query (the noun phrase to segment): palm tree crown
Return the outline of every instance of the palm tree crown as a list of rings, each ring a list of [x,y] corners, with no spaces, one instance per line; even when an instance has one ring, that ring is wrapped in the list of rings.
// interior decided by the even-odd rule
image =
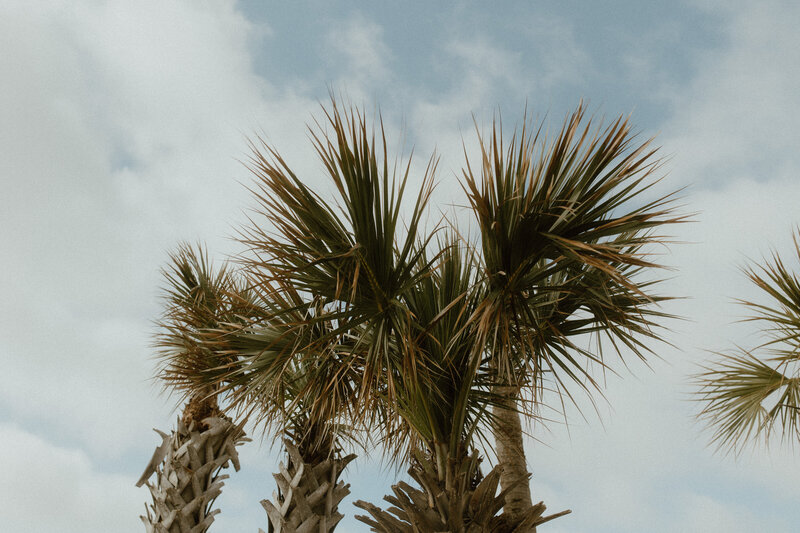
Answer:
[[[622,344],[643,359],[648,350],[643,338],[659,338],[657,321],[667,316],[653,305],[666,299],[651,292],[655,282],[641,279],[642,275],[657,266],[652,257],[655,246],[666,242],[657,229],[687,218],[675,215],[675,193],[640,201],[658,180],[651,178],[660,165],[648,141],[636,146],[628,121],[620,119],[604,129],[594,127],[581,105],[566,121],[554,140],[548,140],[540,127],[532,133],[528,125],[505,146],[500,125],[495,125],[491,138],[483,141],[479,168],[465,167],[464,183],[481,231],[482,264],[489,288],[475,318],[491,352],[507,375],[518,375],[517,354],[530,364],[533,385],[540,386],[541,372],[549,372],[561,387],[567,379],[579,384],[596,385],[586,362],[603,364],[602,351],[590,352],[570,339],[593,333],[603,333],[619,350]]]

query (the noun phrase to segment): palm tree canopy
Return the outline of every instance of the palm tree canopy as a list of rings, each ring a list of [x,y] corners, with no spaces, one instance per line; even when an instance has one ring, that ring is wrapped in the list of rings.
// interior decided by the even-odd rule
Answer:
[[[717,359],[695,377],[698,387],[698,398],[704,405],[699,417],[713,430],[712,442],[720,449],[739,451],[747,444],[763,438],[766,443],[770,434],[777,429],[785,440],[800,442],[800,281],[796,272],[787,267],[783,259],[774,252],[764,265],[751,264],[744,269],[745,274],[762,292],[764,302],[739,300],[752,314],[747,320],[757,322],[766,341],[752,349],[737,348],[732,351],[717,353]],[[796,259],[800,261],[800,231],[794,238]]]
[[[415,359],[397,339],[407,339],[412,334],[409,311],[401,301],[402,295],[417,285],[430,272],[430,262],[421,265],[420,259],[431,237],[422,231],[421,222],[432,190],[435,159],[429,162],[409,218],[401,228],[400,215],[411,164],[390,166],[383,127],[378,137],[359,112],[342,113],[334,100],[331,110],[326,110],[326,126],[317,124],[319,132],[311,132],[314,145],[337,194],[338,207],[334,208],[300,180],[275,150],[263,143],[252,146],[253,154],[248,165],[258,180],[253,192],[258,203],[257,214],[269,223],[271,230],[254,221],[242,231],[241,240],[250,250],[241,260],[253,285],[290,287],[304,298],[313,298],[325,311],[322,319],[334,325],[319,342],[350,347],[351,360],[345,366],[359,365],[359,394],[365,402],[365,413],[369,412],[370,399],[377,383],[384,382],[390,398],[394,399],[394,376],[414,370]],[[319,320],[307,315],[305,322]],[[329,136],[324,127],[333,130]],[[298,310],[306,304],[298,302]]]
[[[207,332],[205,347],[217,354],[236,354],[220,374],[205,373],[206,378],[217,380],[235,406],[258,409],[263,421],[283,420],[295,438],[302,432],[331,435],[325,428],[342,428],[342,420],[362,427],[379,424],[383,429],[381,438],[393,459],[403,459],[419,447],[432,451],[438,443],[454,453],[466,453],[491,404],[490,375],[479,352],[474,351],[474,335],[469,322],[483,293],[473,252],[453,236],[432,241],[435,230],[424,234],[420,225],[433,184],[434,160],[429,163],[409,219],[400,231],[399,218],[410,162],[400,176],[389,170],[384,133],[377,137],[358,112],[341,113],[335,102],[325,116],[332,134],[312,133],[313,142],[338,195],[336,209],[306,186],[275,150],[262,143],[254,145],[249,165],[258,180],[253,192],[259,205],[256,215],[269,221],[270,229],[254,219],[242,232],[240,240],[249,248],[240,258],[254,310],[245,324],[230,321]]]
[[[627,120],[620,118],[604,129],[594,127],[582,104],[567,120],[551,142],[540,127],[534,131],[528,123],[505,144],[501,124],[495,122],[490,138],[480,136],[481,158],[478,166],[467,163],[462,180],[481,233],[482,266],[489,290],[474,316],[483,342],[480,349],[488,349],[501,374],[518,385],[531,384],[536,397],[541,393],[546,372],[559,390],[567,392],[569,382],[584,388],[598,386],[589,371],[593,363],[605,368],[602,349],[591,352],[575,340],[590,334],[604,336],[618,353],[625,346],[642,359],[649,350],[643,339],[661,339],[656,320],[669,316],[653,305],[666,299],[651,292],[657,281],[641,277],[657,266],[650,254],[667,239],[656,231],[665,225],[683,221],[688,217],[675,214],[675,193],[645,199],[657,181],[652,175],[661,165],[648,141],[637,144]]]
[[[484,431],[491,415],[490,407],[498,403],[492,388],[498,381],[486,364],[484,354],[476,353],[474,347],[475,335],[474,326],[470,321],[485,291],[478,279],[477,257],[467,245],[452,234],[438,240],[435,254],[437,258],[431,273],[404,295],[403,301],[413,318],[414,333],[411,347],[419,363],[414,374],[397,375],[397,402],[393,407],[400,418],[395,433],[389,432],[384,438],[390,446],[405,447],[409,450],[422,449],[437,453],[444,451],[452,458],[463,456],[485,439]],[[391,416],[383,416],[384,424],[391,427]],[[422,265],[428,264],[424,254],[419,260]],[[405,457],[406,453],[396,453],[400,457]],[[381,405],[392,405],[385,401]]]
[[[422,234],[419,227],[433,184],[434,160],[430,160],[408,221],[401,227],[400,214],[410,166],[390,168],[382,126],[378,137],[359,112],[341,113],[335,101],[311,139],[337,194],[337,205],[326,202],[299,179],[275,150],[263,143],[252,143],[253,154],[248,164],[258,180],[252,191],[258,203],[254,218],[239,236],[248,249],[240,258],[241,270],[234,275],[226,266],[214,272],[205,255],[184,246],[173,258],[173,267],[167,272],[168,304],[158,341],[162,349],[160,375],[171,386],[189,396],[199,391],[224,395],[228,406],[288,435],[308,461],[320,453],[331,453],[337,438],[349,435],[347,424],[368,425],[372,419],[395,411],[377,408],[376,402],[396,401],[396,377],[416,372],[419,362],[410,351],[416,331],[404,296],[429,274],[436,257],[424,256],[432,234]]]
[[[165,309],[158,323],[159,331],[156,337],[159,362],[158,376],[165,382],[165,386],[188,397],[198,394],[215,395],[219,392],[221,382],[216,376],[236,358],[230,354],[212,349],[209,343],[209,333],[230,324],[244,324],[255,309],[252,297],[240,278],[225,264],[218,269],[212,264],[204,247],[183,243],[170,256],[170,265],[162,272],[166,283],[162,291]]]
[[[289,285],[263,295],[259,291],[263,286],[254,288],[263,316],[245,327],[232,328],[219,335],[216,350],[236,354],[237,360],[235,367],[230,364],[224,377],[232,404],[254,415],[257,422],[275,426],[295,444],[306,461],[313,462],[315,457],[335,451],[337,439],[351,439],[348,422],[357,418],[359,406],[358,385],[360,365],[354,363],[350,346],[341,344],[347,337],[330,335],[336,324],[329,318],[319,299],[305,299]]]

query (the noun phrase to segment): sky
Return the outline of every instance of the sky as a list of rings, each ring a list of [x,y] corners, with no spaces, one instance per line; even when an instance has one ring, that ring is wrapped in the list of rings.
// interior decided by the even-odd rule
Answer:
[[[750,447],[737,457],[714,452],[708,432],[697,421],[689,376],[716,350],[758,341],[752,325],[734,322],[745,313],[732,299],[758,296],[738,269],[774,249],[788,256],[792,232],[800,222],[800,107],[796,98],[800,80],[800,4],[792,1],[560,2],[509,2],[177,1],[6,0],[0,3],[0,289],[0,360],[3,376],[0,392],[0,521],[7,532],[140,532],[147,490],[133,486],[160,440],[151,428],[170,429],[178,407],[155,380],[152,340],[160,307],[161,268],[180,241],[205,242],[218,262],[239,249],[231,239],[250,205],[247,139],[260,134],[281,152],[299,175],[324,193],[326,185],[305,130],[333,89],[373,114],[381,110],[392,150],[408,155],[413,147],[416,176],[435,149],[440,158],[435,204],[445,210],[465,202],[456,178],[464,162],[462,144],[474,150],[474,122],[484,128],[498,112],[510,129],[527,114],[556,128],[583,98],[592,113],[607,119],[629,114],[642,138],[654,136],[666,161],[659,191],[685,187],[681,202],[696,221],[673,229],[676,242],[662,260],[674,268],[662,292],[685,297],[666,309],[687,318],[670,324],[669,342],[649,364],[615,365],[597,409],[533,430],[526,444],[535,501],[544,500],[551,511],[574,511],[541,528],[543,533],[795,531],[800,519],[800,456],[786,446]],[[271,476],[280,454],[256,433],[253,442],[241,448],[242,470],[231,474],[220,499],[215,531],[254,531],[268,526],[260,501],[275,490]],[[360,498],[377,503],[396,475],[377,455],[356,460],[345,472],[353,494],[340,508],[347,516],[340,531],[364,532],[350,503]]]

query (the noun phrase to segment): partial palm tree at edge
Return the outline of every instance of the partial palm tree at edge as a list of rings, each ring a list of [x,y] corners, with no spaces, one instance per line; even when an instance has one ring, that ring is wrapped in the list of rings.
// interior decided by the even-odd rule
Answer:
[[[779,431],[783,439],[795,444],[800,443],[800,277],[800,229],[794,235],[795,271],[789,268],[775,251],[763,265],[752,264],[744,269],[745,275],[761,290],[765,301],[738,300],[753,313],[747,320],[757,323],[765,342],[751,349],[738,347],[733,350],[717,353],[717,357],[695,376],[697,398],[703,405],[699,417],[713,433],[712,442],[720,449],[738,453],[747,445],[761,440],[766,443],[773,432]]]

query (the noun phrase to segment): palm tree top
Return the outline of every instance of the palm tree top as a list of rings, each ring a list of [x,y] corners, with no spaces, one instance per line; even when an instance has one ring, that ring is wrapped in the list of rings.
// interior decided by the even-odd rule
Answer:
[[[186,398],[198,395],[210,398],[219,392],[221,383],[215,377],[232,359],[230,355],[211,350],[208,342],[209,332],[216,331],[228,324],[243,322],[255,309],[251,296],[240,279],[227,263],[216,269],[203,245],[182,244],[170,256],[170,265],[162,271],[165,284],[162,290],[165,309],[157,324],[159,328],[155,343],[158,350],[159,367],[157,375],[163,380],[166,390],[177,391]]]
[[[661,165],[650,139],[638,144],[627,119],[621,117],[606,127],[596,126],[581,104],[551,140],[546,136],[544,122],[536,128],[527,122],[505,143],[501,123],[495,121],[490,137],[479,135],[481,157],[477,163],[467,161],[462,180],[480,230],[482,266],[489,290],[474,319],[501,373],[510,380],[524,365],[535,395],[542,393],[545,373],[551,377],[557,389],[570,394],[569,385],[595,390],[600,386],[588,370],[594,365],[606,369],[602,346],[608,343],[620,356],[623,347],[643,359],[651,350],[646,340],[662,340],[659,322],[668,316],[655,305],[667,299],[653,292],[658,281],[643,278],[659,266],[654,255],[670,239],[657,231],[663,227],[688,220],[690,215],[677,214],[677,191],[665,195],[651,194]],[[588,350],[577,339],[593,334],[598,341],[596,350]]]

